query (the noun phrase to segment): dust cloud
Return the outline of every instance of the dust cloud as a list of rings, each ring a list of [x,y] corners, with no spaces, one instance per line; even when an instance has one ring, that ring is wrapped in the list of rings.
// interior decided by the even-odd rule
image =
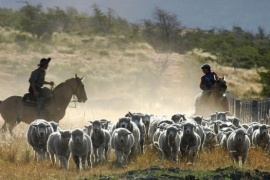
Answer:
[[[140,61],[132,62],[128,66],[122,62],[114,66],[114,62],[106,60],[106,62],[92,60],[90,64],[83,56],[75,64],[74,57],[61,57],[64,55],[55,54],[51,54],[52,60],[47,71],[46,81],[54,81],[56,85],[72,77],[78,72],[79,77],[85,76],[84,84],[88,99],[85,103],[70,103],[67,109],[65,117],[60,122],[60,126],[68,128],[83,127],[88,121],[103,118],[114,122],[124,115],[128,112],[139,112],[147,114],[160,115],[166,115],[170,118],[173,114],[182,113],[188,116],[194,112],[194,105],[196,96],[200,93],[199,84],[202,73],[200,69],[201,64],[196,57],[189,55],[182,55],[174,53],[167,54],[165,53],[156,53],[147,61],[140,63]],[[29,86],[28,79],[30,74],[37,66],[40,56],[32,55],[33,57],[24,54],[19,56],[25,61],[19,61],[13,60],[5,62],[1,56],[0,61],[3,64],[1,74],[1,81],[2,87],[1,89],[0,100],[3,100],[10,96],[15,95],[21,96],[27,92]],[[99,68],[95,69],[96,63],[104,63],[112,69],[106,69],[107,74],[100,70],[103,65],[99,66]],[[118,74],[122,78],[115,78]],[[3,121],[0,117],[0,122],[2,125]],[[107,75],[113,73],[111,76]]]

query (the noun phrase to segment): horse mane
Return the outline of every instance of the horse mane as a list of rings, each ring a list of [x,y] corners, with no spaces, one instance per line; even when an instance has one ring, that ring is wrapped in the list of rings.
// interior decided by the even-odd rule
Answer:
[[[54,88],[54,91],[56,91],[64,86],[66,82],[70,81],[75,79],[76,81],[76,78],[69,78],[71,79],[67,79],[66,81],[59,84]]]
[[[63,86],[64,86],[65,82],[61,82],[63,83],[58,84],[54,89],[53,91],[57,91],[59,89]]]

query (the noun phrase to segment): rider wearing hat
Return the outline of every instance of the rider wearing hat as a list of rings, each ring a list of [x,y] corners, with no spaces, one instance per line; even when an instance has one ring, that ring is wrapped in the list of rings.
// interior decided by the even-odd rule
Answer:
[[[47,95],[43,92],[42,88],[44,84],[47,84],[53,86],[54,84],[54,82],[49,82],[45,81],[45,77],[47,68],[49,67],[49,63],[51,60],[51,58],[43,58],[39,61],[41,62],[37,65],[39,66],[36,70],[32,71],[31,75],[29,79],[30,86],[29,88],[29,92],[38,98],[38,115],[39,117],[43,115],[44,103],[47,98]]]
[[[213,87],[215,83],[218,78],[217,74],[215,72],[211,72],[211,68],[209,64],[203,64],[201,67],[202,70],[205,75],[204,75],[201,77],[200,88],[204,91],[212,89],[212,87]]]

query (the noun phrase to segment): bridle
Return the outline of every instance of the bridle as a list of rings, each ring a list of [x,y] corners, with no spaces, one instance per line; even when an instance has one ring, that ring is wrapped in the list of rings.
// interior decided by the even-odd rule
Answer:
[[[78,81],[79,80],[75,78],[77,85],[75,89],[69,84],[70,83],[65,82],[72,90],[72,99],[73,100],[69,101],[74,103],[74,106],[70,106],[68,107],[75,108],[76,108],[76,104],[78,101],[78,99],[76,95],[77,90],[79,86]]]

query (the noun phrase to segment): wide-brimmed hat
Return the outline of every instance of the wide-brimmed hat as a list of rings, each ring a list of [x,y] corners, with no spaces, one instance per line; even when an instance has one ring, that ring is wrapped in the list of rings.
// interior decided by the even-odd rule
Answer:
[[[49,58],[45,59],[47,58],[43,58],[39,61],[41,62],[37,65],[41,67],[47,64],[51,61],[51,58]]]

